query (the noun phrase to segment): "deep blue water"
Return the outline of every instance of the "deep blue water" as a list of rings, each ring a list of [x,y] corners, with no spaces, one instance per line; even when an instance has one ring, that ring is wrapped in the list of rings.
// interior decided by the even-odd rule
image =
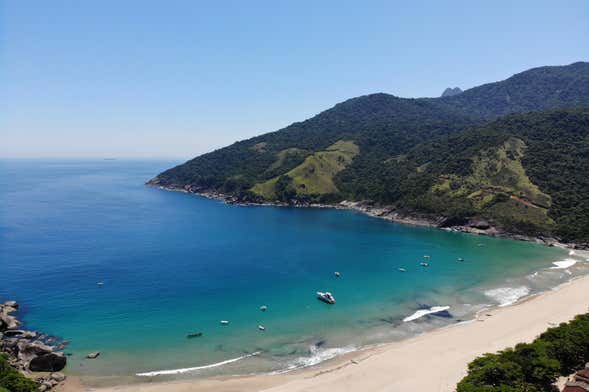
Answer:
[[[468,318],[483,305],[505,300],[488,294],[489,289],[502,288],[508,294],[523,287],[533,292],[566,278],[562,270],[546,270],[553,261],[567,257],[562,250],[526,243],[399,225],[344,210],[233,206],[195,196],[145,187],[143,182],[178,162],[150,161],[0,160],[0,299],[19,300],[26,325],[71,341],[68,371],[91,376],[115,375],[132,378],[136,372],[202,366],[260,351],[259,355],[222,367],[192,372],[189,376],[229,372],[269,371],[310,364],[336,353],[366,344],[396,339]],[[422,308],[436,305],[451,306],[447,313],[403,323],[402,319]],[[316,300],[315,291],[331,290],[338,302],[332,307]],[[539,282],[531,281],[530,274],[540,270],[549,273]],[[84,360],[85,353],[98,350],[103,354],[95,361]],[[431,255],[429,268],[419,266],[424,254]],[[186,339],[187,332],[203,331],[201,338]],[[268,305],[268,312],[260,312],[260,305]],[[341,271],[342,277],[336,280],[333,271]],[[263,333],[257,329],[259,323],[267,327]],[[219,320],[230,320],[227,326],[220,325]]]

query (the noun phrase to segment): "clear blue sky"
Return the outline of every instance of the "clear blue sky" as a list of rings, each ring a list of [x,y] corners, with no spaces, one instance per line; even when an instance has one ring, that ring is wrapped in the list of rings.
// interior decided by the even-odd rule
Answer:
[[[385,92],[405,97],[438,96],[448,85],[464,88],[502,79],[527,68],[589,60],[589,0],[462,1],[258,1],[64,1],[0,0],[0,134],[0,157],[168,157],[187,158],[256,134],[272,131],[311,116],[347,98],[374,92]]]

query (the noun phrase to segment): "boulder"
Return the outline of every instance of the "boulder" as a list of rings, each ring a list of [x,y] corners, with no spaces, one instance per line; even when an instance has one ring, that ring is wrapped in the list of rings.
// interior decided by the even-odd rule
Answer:
[[[0,331],[10,330],[11,329],[17,329],[20,324],[20,322],[13,316],[11,316],[3,310],[0,314]]]
[[[52,352],[37,356],[31,359],[28,366],[29,370],[33,371],[54,372],[58,372],[62,370],[66,365],[67,360],[65,356],[61,353],[55,353]]]
[[[12,307],[10,308],[18,309],[19,306],[17,302],[15,301],[5,301],[3,305],[7,307]]]
[[[46,345],[39,342],[32,343],[28,341],[23,339],[18,342],[18,358],[24,362],[29,362],[35,357],[42,355],[48,354],[53,352],[52,347]]]
[[[473,219],[469,222],[468,226],[481,230],[487,230],[491,227],[490,223],[483,219]]]
[[[63,373],[59,372],[53,372],[55,373],[51,373],[50,378],[58,382],[61,382],[65,380],[66,378],[66,377]]]
[[[4,336],[9,337],[18,337],[24,339],[32,339],[36,337],[37,333],[33,331],[28,331],[16,329],[12,329],[14,330],[8,330],[4,332]]]

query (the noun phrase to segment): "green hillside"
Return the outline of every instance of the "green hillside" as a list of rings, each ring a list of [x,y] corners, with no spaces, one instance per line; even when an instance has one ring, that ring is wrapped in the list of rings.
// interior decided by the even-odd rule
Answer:
[[[403,161],[389,163],[391,171],[398,174],[396,184],[400,197],[385,202],[411,210],[430,212],[456,219],[472,216],[480,216],[490,219],[512,231],[530,234],[556,234],[566,240],[589,242],[589,199],[585,196],[589,188],[589,116],[589,109],[573,109],[511,115],[480,128],[466,131],[421,144],[408,153]]]
[[[550,111],[556,109],[589,107],[589,63],[578,62],[567,66],[542,67],[529,70],[502,81],[473,88],[456,95],[434,98],[407,99],[381,93],[350,99],[305,121],[293,124],[281,130],[242,141],[201,156],[161,173],[147,184],[200,192],[218,192],[235,196],[241,201],[334,202],[342,200],[368,200],[408,211],[448,217],[448,222],[459,222],[473,216],[486,218],[513,231],[529,234],[557,234],[566,239],[589,241],[589,235],[580,226],[589,214],[580,195],[589,188],[585,179],[577,178],[579,167],[586,171],[586,112],[570,110]],[[510,113],[535,112],[520,115]]]
[[[331,196],[336,196],[339,192],[333,181],[335,175],[345,169],[359,152],[358,146],[353,141],[338,141],[324,151],[320,151],[307,156],[303,162],[284,174],[254,185],[250,190],[256,195],[268,200],[288,201],[294,198],[302,198],[319,199]],[[288,149],[279,152],[277,162],[283,160],[286,153],[293,150]]]

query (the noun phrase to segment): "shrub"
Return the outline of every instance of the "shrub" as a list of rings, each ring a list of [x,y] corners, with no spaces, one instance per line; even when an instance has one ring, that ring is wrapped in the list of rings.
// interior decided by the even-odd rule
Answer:
[[[15,369],[10,366],[5,355],[0,353],[0,392],[33,392],[37,390],[37,384],[33,381],[27,378]]]

